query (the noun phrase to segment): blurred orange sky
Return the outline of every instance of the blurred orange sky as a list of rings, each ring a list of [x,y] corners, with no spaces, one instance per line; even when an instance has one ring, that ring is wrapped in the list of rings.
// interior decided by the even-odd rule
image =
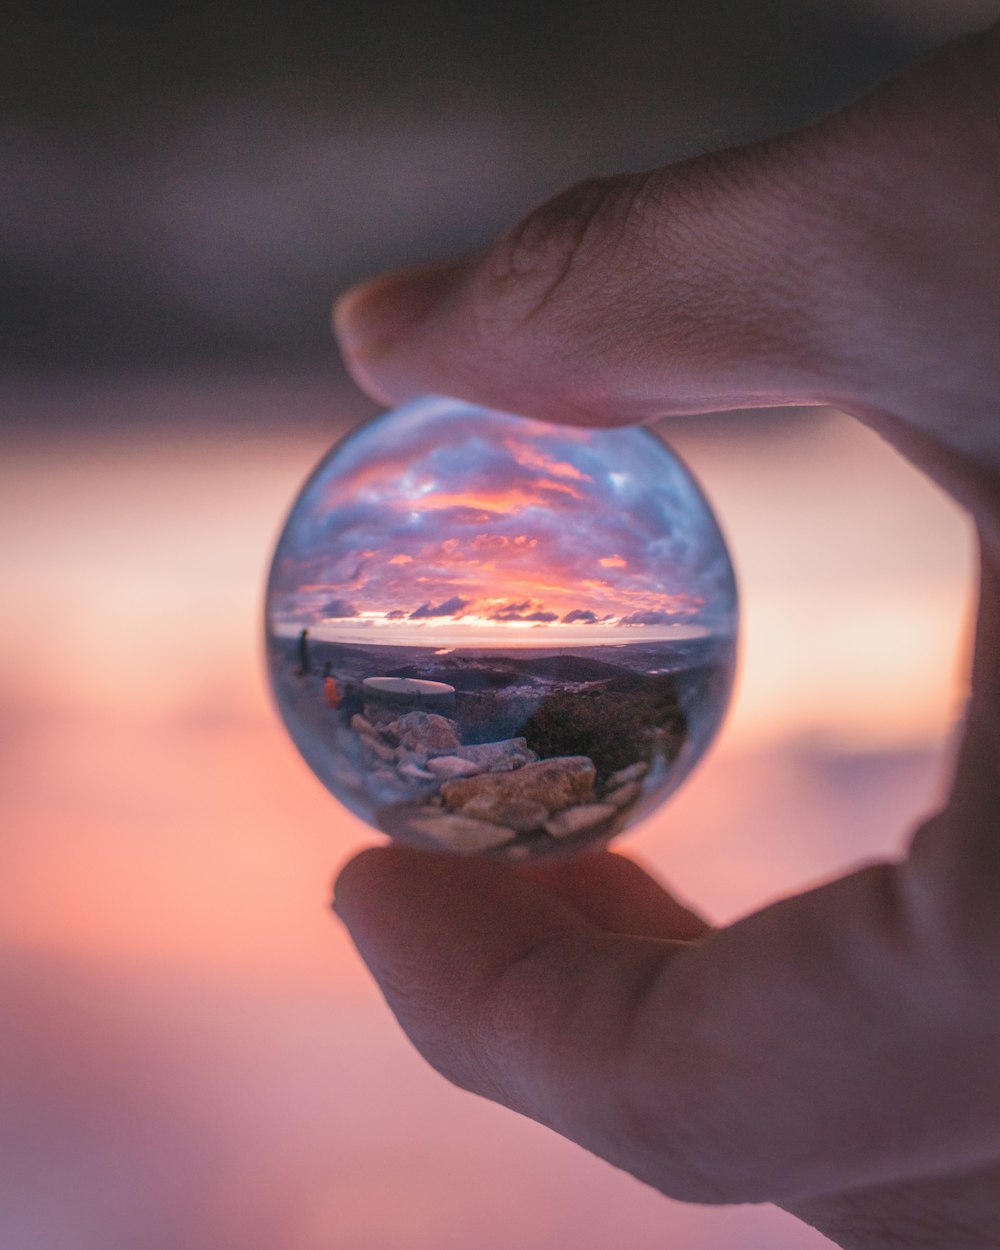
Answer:
[[[144,413],[145,422],[108,424],[105,435],[32,434],[32,405],[101,404],[102,392],[8,394],[19,418],[0,455],[0,542],[5,591],[0,630],[0,819],[1,1069],[13,1077],[0,1131],[0,1245],[14,1249],[421,1250],[606,1250],[608,1244],[790,1250],[827,1244],[785,1215],[765,1209],[706,1210],[671,1203],[535,1126],[452,1090],[408,1050],[326,905],[335,865],[374,836],[322,790],[284,735],[264,688],[260,640],[263,580],[278,527],[304,475],[336,435],[367,408],[352,391],[292,380],[275,389],[131,383],[103,396],[109,411]],[[730,543],[742,594],[744,641],[736,701],[720,742],[677,797],[623,844],[719,921],[862,859],[901,851],[907,830],[940,792],[963,696],[972,567],[970,530],[957,511],[875,437],[839,413],[686,420],[664,430],[705,487]],[[235,438],[221,412],[251,415]]]

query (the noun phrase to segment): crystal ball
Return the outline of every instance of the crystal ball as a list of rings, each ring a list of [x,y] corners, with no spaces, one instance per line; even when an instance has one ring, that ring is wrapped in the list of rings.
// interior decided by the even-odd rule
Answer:
[[[293,740],[312,769],[343,805],[394,840],[421,848],[516,859],[574,852],[602,845],[649,814],[675,790],[705,751],[723,716],[732,686],[737,636],[737,596],[730,558],[710,506],[688,470],[657,436],[643,428],[594,429],[554,425],[435,396],[372,419],[335,446],[310,476],[291,509],[274,556],[266,596],[266,656],[275,700]]]

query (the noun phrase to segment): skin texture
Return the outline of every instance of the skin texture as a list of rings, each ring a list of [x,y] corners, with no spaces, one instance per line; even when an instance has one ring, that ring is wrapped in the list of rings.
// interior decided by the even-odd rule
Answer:
[[[363,388],[386,402],[434,391],[555,420],[600,425],[738,407],[832,402],[875,428],[973,513],[981,542],[980,606],[971,698],[951,792],[943,809],[919,829],[900,862],[876,863],[715,931],[626,858],[605,852],[554,865],[516,867],[383,847],[362,852],[341,871],[335,906],[413,1043],[449,1080],[538,1120],[676,1198],[706,1203],[777,1201],[846,1248],[1000,1247],[1000,27],[959,41],[824,122],[775,140],[646,173],[584,184],[558,196],[472,261],[391,275],[352,291],[339,302],[335,321],[347,362]]]

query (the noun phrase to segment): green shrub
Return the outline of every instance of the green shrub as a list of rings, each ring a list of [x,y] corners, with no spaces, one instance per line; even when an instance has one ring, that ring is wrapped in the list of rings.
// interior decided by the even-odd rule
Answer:
[[[675,758],[684,740],[686,723],[674,681],[668,676],[616,681],[580,692],[560,691],[547,697],[528,720],[521,731],[529,746],[543,758],[564,755],[587,755],[594,761],[600,785],[612,773],[639,760],[650,761],[654,742],[658,738],[669,759]]]

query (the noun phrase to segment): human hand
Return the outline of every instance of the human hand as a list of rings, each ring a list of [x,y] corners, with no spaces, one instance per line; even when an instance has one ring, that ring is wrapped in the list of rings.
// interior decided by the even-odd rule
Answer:
[[[714,931],[625,858],[606,853],[530,867],[428,855],[392,846],[365,851],[345,867],[336,885],[337,909],[414,1044],[449,1079],[537,1119],[675,1197],[703,1202],[778,1201],[846,1247],[1000,1247],[1000,223],[1000,27],[958,43],[824,122],[779,139],[645,174],[586,184],[557,198],[475,260],[381,279],[342,300],[337,323],[348,361],[363,387],[389,401],[430,390],[555,420],[602,424],[737,407],[831,402],[873,426],[971,510],[981,539],[982,575],[972,691],[951,792],[942,810],[919,829],[902,862],[875,864]]]

